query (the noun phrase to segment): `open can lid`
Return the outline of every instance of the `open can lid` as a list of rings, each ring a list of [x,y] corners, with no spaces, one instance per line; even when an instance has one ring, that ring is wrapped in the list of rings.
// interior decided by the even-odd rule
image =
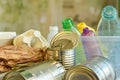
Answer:
[[[99,80],[97,76],[92,70],[87,67],[82,65],[77,65],[79,66],[75,66],[73,67],[69,70],[68,71],[65,75],[65,80]]]
[[[52,48],[56,48],[64,50],[74,49],[78,44],[79,42],[79,35],[78,37],[77,33],[68,31],[63,31],[54,36],[50,43],[51,47]]]

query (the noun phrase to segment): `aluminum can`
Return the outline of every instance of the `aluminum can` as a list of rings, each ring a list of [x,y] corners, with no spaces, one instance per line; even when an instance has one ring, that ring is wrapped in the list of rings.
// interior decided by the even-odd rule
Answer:
[[[113,67],[109,60],[104,57],[100,56],[98,57],[94,57],[90,60],[85,63],[87,64],[82,65],[78,65],[73,67],[69,70],[67,72],[65,75],[65,80],[115,80],[115,72]]]
[[[43,62],[39,64],[26,68],[25,68],[15,71],[10,72],[4,76],[6,77],[3,78],[3,80],[62,80],[63,76],[64,76],[65,70],[64,68],[59,62],[55,61],[47,61]]]

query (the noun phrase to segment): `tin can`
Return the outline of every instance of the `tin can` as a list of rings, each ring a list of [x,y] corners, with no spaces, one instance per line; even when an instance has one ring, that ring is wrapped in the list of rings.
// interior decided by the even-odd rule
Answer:
[[[66,50],[62,51],[62,63],[66,70],[68,70],[73,66],[75,66],[75,59],[76,61],[75,54],[75,50],[73,49],[69,50]]]
[[[78,46],[79,40],[79,35],[78,37],[77,33],[68,31],[63,31],[55,35],[52,39],[50,43],[51,48],[60,49],[64,50],[68,49],[72,49],[76,48],[77,44]]]
[[[51,42],[51,48],[53,49],[54,47],[54,50],[58,50],[58,57],[57,61],[61,62],[67,71],[70,67],[71,67],[75,65],[76,60],[75,53],[75,49],[79,42],[79,37],[76,33],[68,31],[63,31],[61,32],[54,36],[54,37]]]
[[[21,69],[16,71],[11,72],[5,75],[6,76],[2,79],[4,80],[62,80],[63,76],[64,76],[65,70],[64,68],[59,62],[55,61],[45,61],[47,62],[43,62],[39,64],[26,68]]]
[[[95,57],[92,59],[86,62],[86,64],[82,65],[78,65],[73,67],[69,70],[68,71],[65,75],[65,80],[115,80],[115,72],[113,67],[109,60],[104,57],[100,56],[99,57]]]
[[[52,50],[53,52],[53,59],[59,62],[63,65],[66,70],[67,70],[73,66],[75,66],[76,65],[75,60],[76,60],[75,51],[74,49],[69,49],[71,50],[65,50],[61,51],[57,50]]]

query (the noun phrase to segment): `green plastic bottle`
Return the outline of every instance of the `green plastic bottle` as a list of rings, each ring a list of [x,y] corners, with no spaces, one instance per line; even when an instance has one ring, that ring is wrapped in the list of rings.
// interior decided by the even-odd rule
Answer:
[[[82,44],[81,39],[81,37],[78,45],[75,50],[76,52],[76,65],[85,63],[86,59],[84,50]],[[62,23],[64,31],[69,31],[76,32],[80,37],[81,35],[81,34],[77,28],[75,26],[71,18],[67,18],[63,20]]]
[[[74,25],[73,20],[72,22],[71,18],[67,18],[62,21],[63,28],[64,30],[76,32],[80,37],[81,34],[80,33]]]

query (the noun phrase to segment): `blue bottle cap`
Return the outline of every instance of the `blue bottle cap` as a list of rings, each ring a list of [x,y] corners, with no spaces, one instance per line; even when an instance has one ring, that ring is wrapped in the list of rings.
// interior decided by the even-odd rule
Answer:
[[[105,7],[104,7],[102,11],[102,17],[104,17],[106,19],[111,19],[109,20],[114,19],[117,17],[117,12],[116,8],[110,5],[109,5]]]

